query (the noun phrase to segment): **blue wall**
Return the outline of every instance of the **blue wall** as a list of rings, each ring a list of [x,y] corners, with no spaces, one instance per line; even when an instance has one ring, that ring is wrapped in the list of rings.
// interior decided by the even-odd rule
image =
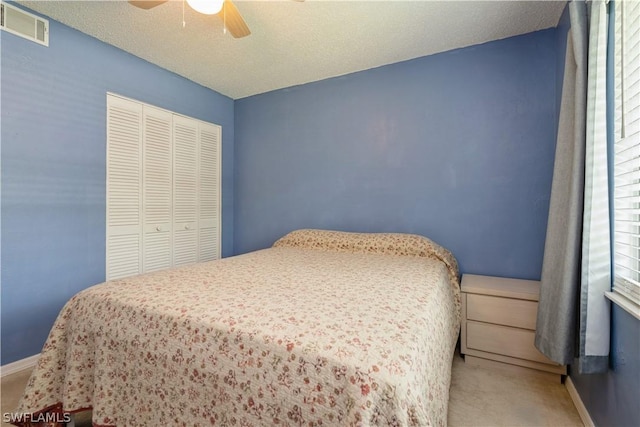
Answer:
[[[612,302],[612,316],[610,358],[610,370],[604,374],[581,375],[571,369],[570,376],[580,396],[596,426],[637,427],[640,423],[640,407],[638,400],[640,389],[640,345],[639,320],[635,318]]]
[[[412,60],[344,76],[242,99],[235,102],[235,252],[241,253],[268,246],[289,230],[306,227],[375,232],[406,232],[424,234],[453,251],[464,272],[536,279],[540,276],[551,185],[557,116],[556,71],[556,30],[552,29]]]
[[[180,113],[222,125],[223,131],[222,163],[223,203],[223,255],[233,254],[233,161],[234,121],[233,100],[60,24],[50,20],[50,44],[48,48],[1,31],[1,117],[2,169],[1,173],[2,321],[2,365],[38,353],[62,305],[76,292],[105,279],[105,186],[106,92],[110,91]]]

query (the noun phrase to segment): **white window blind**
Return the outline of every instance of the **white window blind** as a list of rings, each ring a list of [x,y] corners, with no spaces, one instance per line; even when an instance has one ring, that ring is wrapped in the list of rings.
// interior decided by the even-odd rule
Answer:
[[[640,2],[632,1],[620,1],[615,4],[615,120],[614,173],[614,283],[613,290],[640,305]]]

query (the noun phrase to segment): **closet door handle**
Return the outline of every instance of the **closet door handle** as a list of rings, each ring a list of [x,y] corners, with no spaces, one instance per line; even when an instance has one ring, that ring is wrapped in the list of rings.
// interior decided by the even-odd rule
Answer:
[[[162,227],[158,225],[159,226],[156,226],[155,230],[156,228],[156,231],[160,232],[158,231],[162,231]]]
[[[190,228],[189,224],[186,224],[184,228],[186,230],[190,230]]]

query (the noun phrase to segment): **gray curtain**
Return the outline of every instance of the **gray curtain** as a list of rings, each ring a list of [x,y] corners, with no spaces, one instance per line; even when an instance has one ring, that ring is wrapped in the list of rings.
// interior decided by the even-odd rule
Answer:
[[[576,354],[576,336],[580,288],[583,204],[587,90],[587,65],[588,25],[586,4],[582,1],[573,1],[568,4],[571,28],[568,36],[554,170],[542,272],[535,344],[540,351],[552,360],[561,364],[571,364]]]
[[[610,325],[610,303],[604,293],[611,290],[611,248],[609,198],[609,177],[607,151],[607,69],[608,25],[607,6],[604,0],[595,0],[590,3],[588,86],[587,97],[584,209],[583,217],[579,349],[578,369],[580,373],[593,373],[606,372],[609,365]]]

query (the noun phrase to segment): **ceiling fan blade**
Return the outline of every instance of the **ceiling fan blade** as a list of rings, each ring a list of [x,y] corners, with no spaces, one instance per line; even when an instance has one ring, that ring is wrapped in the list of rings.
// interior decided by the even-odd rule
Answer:
[[[219,14],[223,20],[226,28],[234,38],[241,38],[250,35],[251,32],[238,10],[231,0],[225,0],[223,6],[222,10]]]
[[[129,3],[139,8],[144,9],[150,9],[164,3],[168,1],[169,0],[161,0],[157,1],[153,0],[140,0],[136,1],[134,0],[130,0]]]

